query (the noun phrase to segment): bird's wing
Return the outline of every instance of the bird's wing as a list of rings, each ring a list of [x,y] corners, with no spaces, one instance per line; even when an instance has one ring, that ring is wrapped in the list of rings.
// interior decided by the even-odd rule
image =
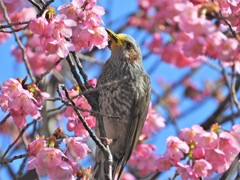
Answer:
[[[126,150],[122,159],[121,164],[120,170],[118,176],[118,180],[127,162],[130,157],[133,150],[133,149],[137,143],[145,121],[147,115],[149,102],[150,101],[151,91],[150,78],[146,75],[142,77],[145,84],[143,93],[136,93],[136,95],[134,98],[131,110],[130,124],[129,125],[127,138],[125,138],[129,141],[126,143]]]

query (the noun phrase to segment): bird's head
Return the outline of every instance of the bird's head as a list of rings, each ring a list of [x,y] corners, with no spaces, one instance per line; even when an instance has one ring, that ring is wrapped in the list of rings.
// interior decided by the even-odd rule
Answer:
[[[114,59],[124,60],[130,63],[139,62],[137,61],[142,61],[141,51],[140,48],[135,40],[131,36],[124,34],[117,34],[112,31],[108,29],[106,29],[107,32],[109,36],[109,48],[110,48],[112,53],[112,57],[114,57]]]

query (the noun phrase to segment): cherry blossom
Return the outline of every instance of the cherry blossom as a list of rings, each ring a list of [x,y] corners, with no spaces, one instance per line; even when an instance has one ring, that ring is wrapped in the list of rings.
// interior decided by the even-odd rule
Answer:
[[[92,116],[90,112],[91,111],[91,107],[88,102],[86,98],[83,96],[79,96],[79,94],[78,87],[76,86],[69,90],[69,94],[72,99],[73,97],[73,100],[75,103],[81,110],[80,109],[81,114],[87,123],[90,128],[91,128],[95,127],[95,123],[96,123],[95,117]],[[73,132],[77,135],[75,136],[82,136],[86,137],[88,134],[88,133],[85,129],[82,123],[79,119],[78,116],[72,107],[68,106],[65,111],[64,114],[64,116],[68,118],[67,129],[70,131],[75,131]]]
[[[37,137],[36,140],[35,140],[32,142],[28,144],[28,148],[29,150],[28,154],[31,156],[36,156],[41,149],[45,148],[47,144],[46,145],[46,141],[42,138],[41,137]]]
[[[185,153],[186,155],[189,151],[189,147],[187,143],[183,141],[182,141],[177,137],[176,137],[171,136],[167,138],[167,147],[166,156],[168,156],[170,160],[174,163],[180,161],[184,156]]]
[[[37,86],[33,84],[21,84],[22,80],[21,79],[15,80],[17,79],[9,79],[3,83],[1,91],[2,91],[2,93],[0,97],[0,105],[2,109],[5,113],[8,109],[15,123],[18,127],[23,128],[26,123],[26,117],[29,115],[36,119],[41,118],[40,111],[42,107],[43,100],[49,96],[47,93],[43,93],[39,90]]]
[[[157,167],[155,163],[152,162],[156,162],[158,157],[155,153],[154,155],[154,150],[157,148],[153,145],[149,144],[139,144],[135,149],[132,154],[130,158],[128,163],[133,167],[138,170],[138,172],[142,175],[147,175],[152,172],[156,171]]]
[[[152,104],[150,103],[147,116],[146,119],[142,132],[141,136],[145,136],[143,137],[147,138],[151,137],[151,135],[157,132],[163,128],[165,127],[165,125],[163,117],[159,116],[156,111],[152,108]]]
[[[191,128],[185,128],[180,131],[179,137],[169,137],[167,141],[167,150],[159,159],[160,164],[158,170],[163,171],[168,170],[171,166],[175,166],[183,179],[198,179],[201,177],[211,177],[214,172],[220,173],[220,174],[226,171],[235,157],[238,153],[240,148],[236,138],[235,139],[234,133],[238,126],[234,126],[234,127],[230,132],[224,131],[220,132],[220,126],[216,124],[213,124],[210,132],[205,131],[201,126],[195,125]],[[182,159],[186,159],[183,161],[187,163],[183,163]]]
[[[90,150],[87,145],[85,140],[81,137],[72,137],[65,139],[65,143],[66,143],[68,148],[67,149],[65,153],[68,158],[72,160],[83,159],[85,156],[86,158],[87,153],[91,151]]]
[[[64,155],[62,151],[58,149],[54,148],[50,148],[46,147],[46,148],[41,149],[37,154],[36,156],[31,158],[28,163],[28,170],[35,169],[36,169],[37,173],[39,176],[48,175],[49,178],[52,179],[74,179],[73,175],[73,171],[72,167],[68,162],[66,155]]]

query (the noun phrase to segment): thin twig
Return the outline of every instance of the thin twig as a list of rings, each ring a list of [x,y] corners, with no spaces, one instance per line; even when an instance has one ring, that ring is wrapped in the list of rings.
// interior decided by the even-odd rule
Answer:
[[[82,112],[88,112],[92,114],[93,115],[98,115],[107,117],[112,118],[120,118],[120,116],[116,116],[105,114],[92,110],[81,108],[80,109],[77,105],[76,107],[77,109]],[[60,110],[64,105],[68,106],[70,106],[72,105],[68,103],[68,102],[61,98],[58,99],[61,100],[63,104],[63,105],[62,105],[57,108],[52,109],[48,111],[49,113],[49,111]]]
[[[27,155],[23,160],[21,166],[19,168],[17,175],[16,174],[17,178],[18,178],[22,176],[24,169],[26,166],[26,165],[28,158],[28,153]]]
[[[15,160],[20,159],[24,157],[28,157],[28,154],[20,154],[22,155],[17,155],[11,158],[2,160],[0,163],[1,164],[6,164],[14,161]]]
[[[33,121],[27,124],[20,132],[18,136],[12,144],[10,144],[6,151],[4,153],[1,159],[2,162],[3,160],[8,153],[11,149],[22,136],[24,132],[25,132],[27,128],[31,126],[34,122],[36,120],[33,120]]]
[[[108,176],[110,180],[112,179],[112,172],[113,158],[110,150],[108,145],[105,146],[93,132],[90,127],[89,127],[87,123],[78,110],[78,109],[75,103],[70,97],[66,88],[64,87],[66,86],[62,86],[62,88],[64,91],[68,100],[71,102],[71,106],[74,110],[78,117],[81,121],[84,127],[88,132],[90,136],[92,139],[101,150],[104,154],[107,160],[108,166],[107,176]]]
[[[26,67],[29,75],[32,81],[35,82],[35,78],[29,64],[27,56],[25,51],[25,47],[23,45],[21,41],[17,35],[15,31],[13,34],[14,34],[15,39],[19,46],[22,52],[22,57]],[[5,18],[8,24],[11,24],[11,20],[9,16],[8,15],[6,7],[3,2],[4,1],[0,0],[0,2],[1,8],[4,14],[4,18]]]
[[[231,92],[231,85],[227,74],[225,69],[219,60],[219,63],[222,69],[222,73],[226,84],[227,84],[227,86]],[[234,118],[235,120],[233,105],[234,107],[234,100],[232,96],[231,97],[231,103],[230,107],[232,116],[231,121],[233,126],[234,124]],[[232,75],[236,74],[234,73],[234,71]],[[235,87],[234,88],[235,90]]]
[[[102,61],[96,59],[93,57],[86,55],[83,54],[78,52],[79,53],[75,52],[77,57],[82,60],[85,61],[90,62],[96,64],[103,65],[104,63],[105,62],[100,62]]]
[[[38,77],[36,83],[37,86],[43,78],[50,73],[52,69],[60,63],[63,59],[64,58],[61,58],[58,60],[47,69],[46,72],[45,72]]]
[[[88,78],[86,73],[84,71],[81,63],[78,57],[75,52],[72,52],[74,59],[78,69],[79,73],[83,78],[85,86],[89,89],[91,88],[91,87],[88,82]]]
[[[224,17],[223,16],[221,10],[219,11],[220,19],[221,19],[226,23],[229,28],[230,31],[235,38],[237,38],[237,34],[236,33],[233,29],[230,22]]]
[[[47,112],[47,114],[55,111],[59,111],[66,105],[64,104],[63,104],[59,106],[58,107],[47,110],[46,114]]]
[[[235,88],[236,84],[234,83],[236,83],[236,79],[234,78],[236,78],[235,74],[236,68],[235,69],[236,65],[236,63],[235,60],[232,68],[233,73],[232,76],[231,90],[230,88],[231,94],[231,98],[232,96],[233,101],[239,112],[240,112],[240,105],[237,97]]]
[[[29,26],[27,25],[25,26],[17,29],[13,28],[12,29],[14,30],[1,30],[0,28],[0,32],[5,33],[10,33],[10,34],[24,30]]]
[[[7,121],[7,119],[11,116],[9,112],[0,123],[0,127],[1,126]]]
[[[78,74],[75,66],[72,60],[72,58],[73,58],[71,53],[69,53],[69,54],[66,58],[67,61],[69,65],[71,71],[74,77],[74,78],[77,82],[77,83],[79,86],[81,90],[81,91],[85,91],[86,89],[83,84],[81,80],[79,75]]]
[[[9,24],[5,25],[0,25],[0,29],[8,28],[16,25],[20,25],[29,24],[30,21],[24,21],[22,22],[13,22]]]

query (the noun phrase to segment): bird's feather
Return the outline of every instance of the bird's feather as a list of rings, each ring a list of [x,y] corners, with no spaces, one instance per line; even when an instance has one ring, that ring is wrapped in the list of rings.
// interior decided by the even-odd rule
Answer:
[[[151,92],[150,91],[150,81],[148,76],[146,75],[145,75],[141,77],[145,85],[142,88],[143,91],[138,91],[132,94],[136,94],[135,95],[131,110],[131,115],[129,121],[129,125],[127,138],[127,142],[125,151],[121,164],[121,166],[119,171],[118,180],[126,164],[130,157],[134,147],[136,146],[139,137],[145,121],[148,110],[148,108],[150,97]]]

